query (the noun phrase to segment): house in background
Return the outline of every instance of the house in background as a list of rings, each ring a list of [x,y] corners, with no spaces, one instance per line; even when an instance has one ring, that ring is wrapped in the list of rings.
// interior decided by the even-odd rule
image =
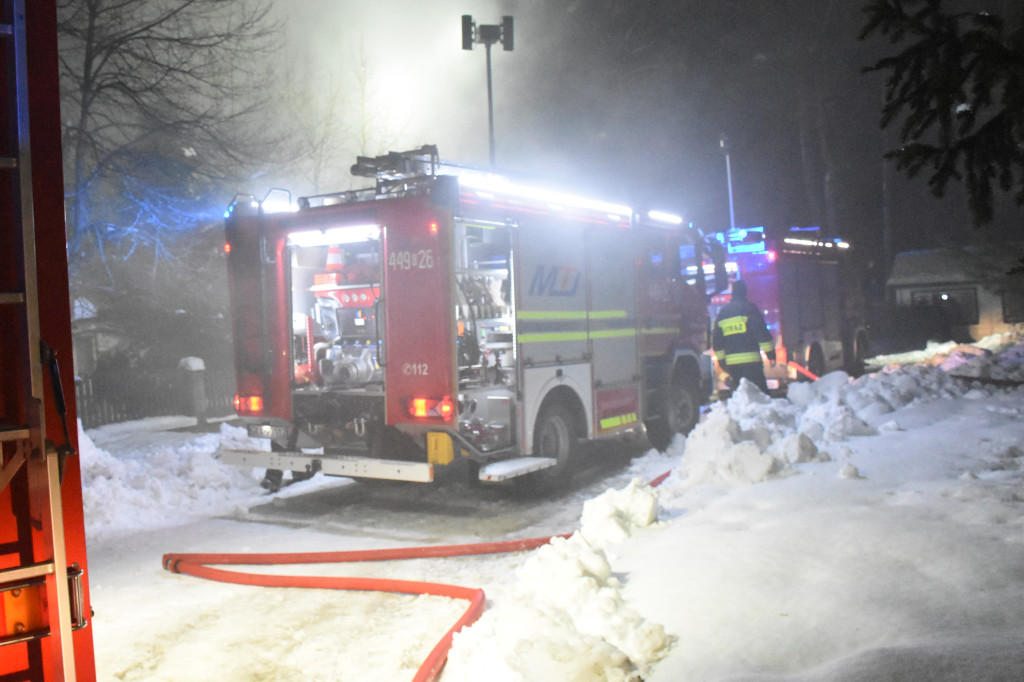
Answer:
[[[83,297],[72,300],[72,323],[73,357],[76,377],[85,377],[93,375],[100,366],[108,359],[127,349],[130,345],[130,341],[125,334],[114,326],[104,321],[98,316],[96,306],[89,300]]]
[[[1024,327],[1024,243],[1015,242],[959,249],[949,248],[903,252],[896,255],[886,286],[889,302],[898,308],[927,309],[942,317],[957,341],[978,340],[986,336]]]

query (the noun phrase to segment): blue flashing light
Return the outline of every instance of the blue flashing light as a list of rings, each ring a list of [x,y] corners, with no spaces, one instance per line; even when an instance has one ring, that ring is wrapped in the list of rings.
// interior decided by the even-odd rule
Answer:
[[[727,246],[727,254],[756,253],[766,253],[766,247],[763,226],[747,228],[735,228],[724,233],[717,233],[716,237]]]

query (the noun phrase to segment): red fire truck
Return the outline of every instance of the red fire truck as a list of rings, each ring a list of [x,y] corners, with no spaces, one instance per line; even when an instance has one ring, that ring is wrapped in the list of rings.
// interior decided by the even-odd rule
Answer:
[[[850,244],[842,239],[821,237],[819,228],[792,228],[780,236],[767,237],[763,227],[738,228],[713,235],[726,249],[726,271],[730,282],[740,278],[747,283],[750,300],[762,308],[766,322],[776,342],[777,364],[766,369],[769,390],[783,389],[790,381],[813,379],[842,368],[855,377],[862,373],[868,347],[865,301],[850,256]],[[710,313],[712,315],[731,298],[727,290],[712,295]],[[723,385],[720,374],[719,387]]]
[[[642,435],[645,425],[657,445],[692,427],[712,386],[705,282],[683,276],[691,268],[703,274],[704,236],[675,217],[654,212],[642,215],[622,205],[567,196],[482,172],[442,166],[433,145],[358,161],[352,173],[377,179],[372,189],[300,198],[296,211],[272,212],[272,194],[259,203],[248,197],[235,199],[225,223],[233,310],[238,394],[235,407],[250,436],[245,447],[221,450],[224,461],[276,471],[428,482],[434,479],[435,467],[464,463],[482,481],[499,481],[529,474],[531,480],[558,484],[571,473],[580,441]]]

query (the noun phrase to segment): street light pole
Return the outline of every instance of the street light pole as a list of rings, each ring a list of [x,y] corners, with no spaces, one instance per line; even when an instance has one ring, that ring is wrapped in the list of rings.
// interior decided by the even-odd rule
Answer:
[[[488,110],[489,148],[489,154],[490,166],[493,168],[495,164],[495,146],[494,125],[493,102],[492,74],[491,55],[491,42],[485,43],[486,59],[487,92]]]
[[[720,146],[725,155],[727,175],[728,192],[730,219],[730,229],[735,229],[735,219],[733,199],[733,193],[729,150],[727,137],[723,134],[720,137]]]
[[[462,15],[462,46],[464,50],[473,50],[473,43],[481,43],[485,45],[488,109],[489,143],[490,166],[495,167],[495,149],[491,51],[491,46],[500,41],[505,51],[513,51],[513,18],[509,16],[503,16],[501,25],[476,25],[473,21],[471,15]]]

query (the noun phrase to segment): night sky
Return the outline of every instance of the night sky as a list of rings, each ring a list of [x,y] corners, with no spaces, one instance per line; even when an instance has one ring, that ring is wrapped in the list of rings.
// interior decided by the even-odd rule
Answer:
[[[975,238],[961,187],[953,186],[943,201],[932,197],[923,178],[906,180],[881,155],[896,144],[896,131],[879,128],[884,76],[860,73],[891,48],[878,39],[860,42],[861,3],[850,0],[649,0],[641,3],[616,0],[455,2],[443,0],[419,3],[385,0],[369,4],[344,0],[287,3],[288,50],[316,83],[327,77],[347,95],[348,124],[360,123],[369,154],[436,143],[444,160],[483,165],[488,163],[485,49],[461,50],[460,15],[471,13],[477,24],[498,24],[504,14],[515,17],[515,50],[492,49],[497,168],[522,173],[564,188],[641,206],[675,211],[708,232],[729,227],[728,182],[719,136],[728,136],[736,225],[774,228],[816,225],[852,241],[865,256],[882,262],[889,253]],[[1024,223],[1024,212],[1007,199],[998,203],[996,222],[985,235],[1000,236]],[[342,151],[335,182],[351,184],[346,172],[358,149]]]

